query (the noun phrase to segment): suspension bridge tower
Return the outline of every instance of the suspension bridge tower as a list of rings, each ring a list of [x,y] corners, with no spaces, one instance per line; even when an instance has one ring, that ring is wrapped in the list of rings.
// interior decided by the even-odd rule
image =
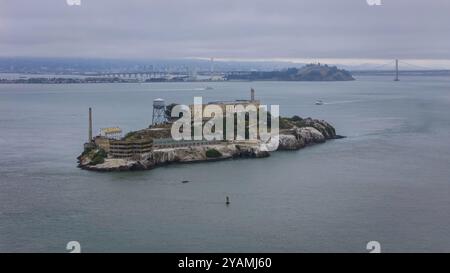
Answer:
[[[399,61],[397,58],[395,61],[395,77],[394,81],[399,81]]]

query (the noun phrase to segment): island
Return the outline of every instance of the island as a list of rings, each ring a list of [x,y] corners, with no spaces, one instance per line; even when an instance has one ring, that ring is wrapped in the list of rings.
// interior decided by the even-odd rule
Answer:
[[[322,65],[320,64],[310,64],[300,68],[290,68],[278,71],[267,71],[231,73],[227,76],[227,80],[236,80],[259,81],[351,81],[355,80],[349,71],[339,69],[335,66]]]
[[[154,111],[152,125],[147,128],[127,133],[125,137],[121,135],[122,131],[119,127],[103,128],[100,135],[92,137],[92,110],[89,108],[89,131],[88,142],[84,144],[84,149],[82,153],[77,159],[79,168],[94,171],[124,171],[149,170],[164,165],[176,163],[185,163],[215,161],[228,159],[249,158],[260,158],[269,157],[271,152],[261,148],[260,139],[254,140],[174,140],[171,134],[171,129],[174,119],[170,115],[171,109],[175,104],[166,105],[162,99],[155,99],[154,104]],[[328,140],[343,138],[337,134],[334,127],[327,122],[323,120],[294,116],[292,117],[279,117],[278,144],[277,150],[298,150],[308,146],[324,143]],[[241,100],[221,102],[214,102],[203,105],[204,107],[211,104],[223,106],[236,105],[260,105],[259,100],[254,99],[254,90],[252,89],[250,100]],[[248,119],[245,130],[249,130]],[[209,120],[205,118],[204,123]]]

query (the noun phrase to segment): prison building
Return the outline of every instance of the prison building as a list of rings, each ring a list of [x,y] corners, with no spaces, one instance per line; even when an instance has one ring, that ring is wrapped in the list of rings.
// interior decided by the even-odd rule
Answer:
[[[201,146],[214,145],[223,143],[224,141],[215,140],[211,141],[205,140],[180,140],[178,141],[171,138],[164,138],[162,139],[154,139],[153,141],[153,145],[154,149],[175,148],[188,147]]]
[[[125,140],[109,140],[109,153],[111,157],[116,158],[132,159],[139,160],[142,158],[142,155],[152,152],[153,140],[131,140],[133,141],[128,140],[124,141]]]
[[[109,153],[110,151],[110,139],[107,138],[102,136],[97,136],[94,138],[94,142],[96,146],[104,150],[105,152]]]

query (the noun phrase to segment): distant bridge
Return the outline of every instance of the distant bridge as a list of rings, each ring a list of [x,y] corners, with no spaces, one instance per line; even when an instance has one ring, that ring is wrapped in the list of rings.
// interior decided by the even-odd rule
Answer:
[[[373,68],[364,70],[360,70],[354,69],[350,71],[354,75],[369,75],[388,76],[392,75],[394,77],[394,81],[400,81],[399,75],[410,76],[450,76],[450,69],[438,69],[410,63],[396,59],[383,64],[381,64]],[[359,66],[364,66],[369,64],[363,64]],[[401,66],[404,69],[400,69]],[[393,67],[390,69],[388,68]]]
[[[180,77],[193,77],[194,75],[207,76],[219,76],[224,74],[219,72],[212,74],[208,72],[203,71],[194,73],[191,71],[150,71],[152,72],[144,71],[140,72],[109,72],[87,73],[83,74],[83,76],[87,76],[107,78],[135,79],[145,80],[146,79],[155,79]]]
[[[83,74],[86,76],[90,76],[107,78],[111,78],[140,79],[161,78],[163,78],[171,76],[188,76],[188,74],[187,73],[175,72],[170,72],[162,71],[154,72],[156,71],[152,72],[107,72],[101,73]]]

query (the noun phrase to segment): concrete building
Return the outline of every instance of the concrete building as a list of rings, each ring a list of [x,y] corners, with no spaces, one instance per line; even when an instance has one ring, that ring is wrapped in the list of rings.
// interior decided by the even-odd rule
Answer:
[[[106,152],[109,153],[110,151],[110,139],[107,138],[102,136],[98,136],[94,138],[94,142],[96,146],[102,149]]]
[[[140,160],[144,154],[152,152],[153,140],[149,139],[150,140],[131,140],[133,141],[125,140],[109,140],[109,155],[114,158],[120,158]]]
[[[153,144],[153,148],[155,149],[174,148],[187,147],[200,146],[211,145],[220,144],[224,142],[225,141],[219,141],[213,140],[215,141],[201,140],[182,140],[178,141],[174,140],[171,138],[165,138],[161,139],[154,139]]]

